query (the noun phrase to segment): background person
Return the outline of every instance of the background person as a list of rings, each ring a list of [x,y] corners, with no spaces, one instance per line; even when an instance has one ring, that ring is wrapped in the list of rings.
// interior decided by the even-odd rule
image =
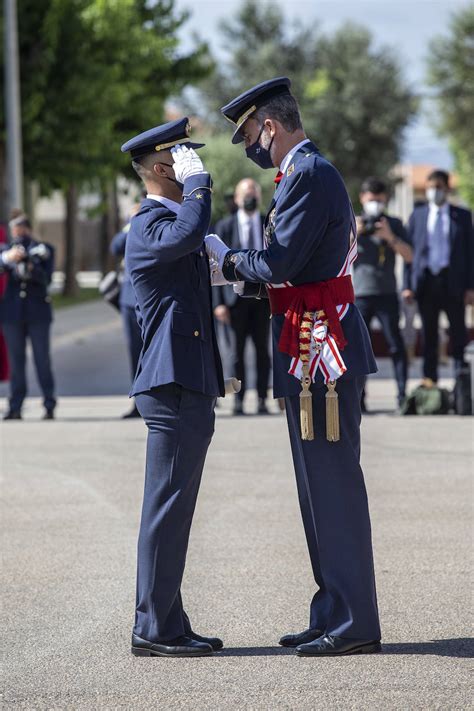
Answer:
[[[28,338],[31,344],[37,376],[42,391],[45,410],[44,419],[53,419],[56,403],[50,353],[50,331],[52,320],[51,298],[48,293],[48,288],[51,282],[54,265],[54,248],[47,244],[39,242],[33,238],[30,221],[23,212],[12,219],[9,224],[12,242],[10,246],[0,250],[0,272],[8,272],[8,284],[3,298],[0,302],[0,320],[7,345],[11,371],[10,384],[9,410],[4,417],[5,421],[21,419],[22,406],[27,393],[26,366],[26,348]]]
[[[122,262],[121,284],[120,289],[119,304],[123,322],[129,357],[131,372],[131,377],[132,383],[137,369],[142,346],[141,330],[137,320],[136,305],[136,300],[130,276],[123,260]],[[124,260],[126,244],[130,226],[130,220],[120,232],[115,235],[110,244],[110,251],[116,257]],[[125,419],[140,417],[140,414],[135,404],[133,408],[122,417]],[[140,210],[140,203],[136,203],[133,207],[130,214],[130,218]]]
[[[399,326],[400,311],[395,269],[395,255],[399,254],[407,264],[412,260],[412,251],[408,242],[402,221],[385,213],[388,197],[388,189],[386,183],[375,177],[369,177],[362,183],[359,198],[364,212],[356,219],[358,238],[358,256],[353,266],[354,286],[356,297],[356,304],[369,330],[374,316],[380,322],[393,364],[398,396],[398,408],[405,398],[407,375],[407,359],[405,347]],[[366,412],[365,388],[361,403],[362,411]]]
[[[255,348],[258,402],[258,414],[268,414],[266,402],[270,369],[269,339],[270,313],[268,299],[242,299],[227,285],[213,289],[214,314],[217,320],[225,324],[230,324],[234,335],[235,362],[233,373],[242,383],[241,391],[235,396],[233,414],[238,415],[244,414],[243,406],[246,387],[245,345],[250,337]],[[247,178],[240,181],[235,188],[234,198],[238,211],[216,223],[215,231],[231,249],[263,249],[263,217],[260,212],[261,200],[261,188],[253,179]]]
[[[408,222],[408,237],[413,247],[413,262],[406,268],[404,297],[409,300],[416,298],[422,322],[423,334],[423,377],[434,382],[438,380],[439,334],[438,324],[440,312],[445,311],[449,320],[451,349],[454,362],[455,376],[459,375],[464,365],[464,350],[467,340],[465,320],[465,305],[474,303],[474,238],[471,212],[465,209],[449,204],[449,173],[442,170],[436,170],[428,175],[426,183],[427,204],[415,208]]]
[[[8,354],[5,340],[0,323],[0,382],[7,381],[9,378],[9,373]],[[0,268],[0,302],[6,290],[8,276],[6,270],[2,274]],[[7,242],[7,231],[4,225],[0,223],[0,250],[4,248]]]

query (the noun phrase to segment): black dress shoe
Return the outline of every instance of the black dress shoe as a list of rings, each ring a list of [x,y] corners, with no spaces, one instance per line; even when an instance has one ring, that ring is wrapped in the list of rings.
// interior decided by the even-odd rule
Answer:
[[[21,412],[19,411],[10,410],[4,415],[3,420],[21,420],[22,418]]]
[[[54,409],[47,409],[44,414],[42,419],[45,420],[54,420],[55,418]]]
[[[140,418],[141,416],[136,406],[132,409],[132,410],[122,416],[122,419],[127,419]]]
[[[132,633],[132,644],[131,651],[133,655],[140,656],[187,657],[193,657],[208,656],[213,654],[213,650],[210,644],[204,643],[183,635],[175,639],[164,642],[153,643],[143,639]]]
[[[194,632],[188,632],[187,636],[196,641],[208,644],[212,647],[213,651],[219,651],[223,648],[224,644],[222,640],[216,637],[208,637],[202,636]]]
[[[294,634],[289,634],[282,637],[279,641],[279,645],[286,647],[298,647],[298,645],[307,644],[305,643],[311,642],[317,639],[323,635],[323,630],[313,629],[309,628],[300,633]]]
[[[357,654],[365,654],[381,652],[381,644],[379,640],[349,639],[328,635],[324,635],[312,642],[298,646],[295,653],[299,656],[331,656]]]

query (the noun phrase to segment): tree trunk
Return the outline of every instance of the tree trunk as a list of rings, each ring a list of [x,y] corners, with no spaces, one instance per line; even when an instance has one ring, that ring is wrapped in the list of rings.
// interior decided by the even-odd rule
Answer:
[[[118,208],[118,203],[116,181],[114,180],[106,185],[102,185],[102,197],[103,211],[101,221],[100,265],[100,269],[103,275],[113,267],[114,261],[110,253],[110,244],[113,237],[120,229],[120,218]]]
[[[65,231],[64,236],[65,252],[64,273],[65,277],[63,289],[63,295],[74,296],[78,291],[78,284],[76,278],[76,270],[77,258],[76,254],[77,240],[77,225],[78,195],[77,186],[71,183],[67,188],[65,197],[66,201],[66,208]]]

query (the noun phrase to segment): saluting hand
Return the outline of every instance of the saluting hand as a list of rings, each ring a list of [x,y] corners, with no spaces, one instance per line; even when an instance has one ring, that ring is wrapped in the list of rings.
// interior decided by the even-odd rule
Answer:
[[[185,178],[205,172],[203,164],[197,153],[191,148],[187,148],[186,146],[178,145],[171,149],[171,153],[174,161],[173,167],[177,182],[178,181],[184,184]]]

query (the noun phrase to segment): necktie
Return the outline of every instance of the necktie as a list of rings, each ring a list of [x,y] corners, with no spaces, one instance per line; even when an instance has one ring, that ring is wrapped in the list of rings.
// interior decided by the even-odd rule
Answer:
[[[283,176],[283,173],[279,170],[274,179],[274,182],[277,186],[279,184]]]
[[[440,209],[438,209],[433,234],[433,238],[431,248],[431,272],[436,275],[441,271],[442,267],[444,240],[444,231],[443,226],[442,213]]]
[[[257,244],[256,246],[255,233],[253,227],[253,220],[249,218],[248,225],[248,240],[247,249],[258,249]]]

